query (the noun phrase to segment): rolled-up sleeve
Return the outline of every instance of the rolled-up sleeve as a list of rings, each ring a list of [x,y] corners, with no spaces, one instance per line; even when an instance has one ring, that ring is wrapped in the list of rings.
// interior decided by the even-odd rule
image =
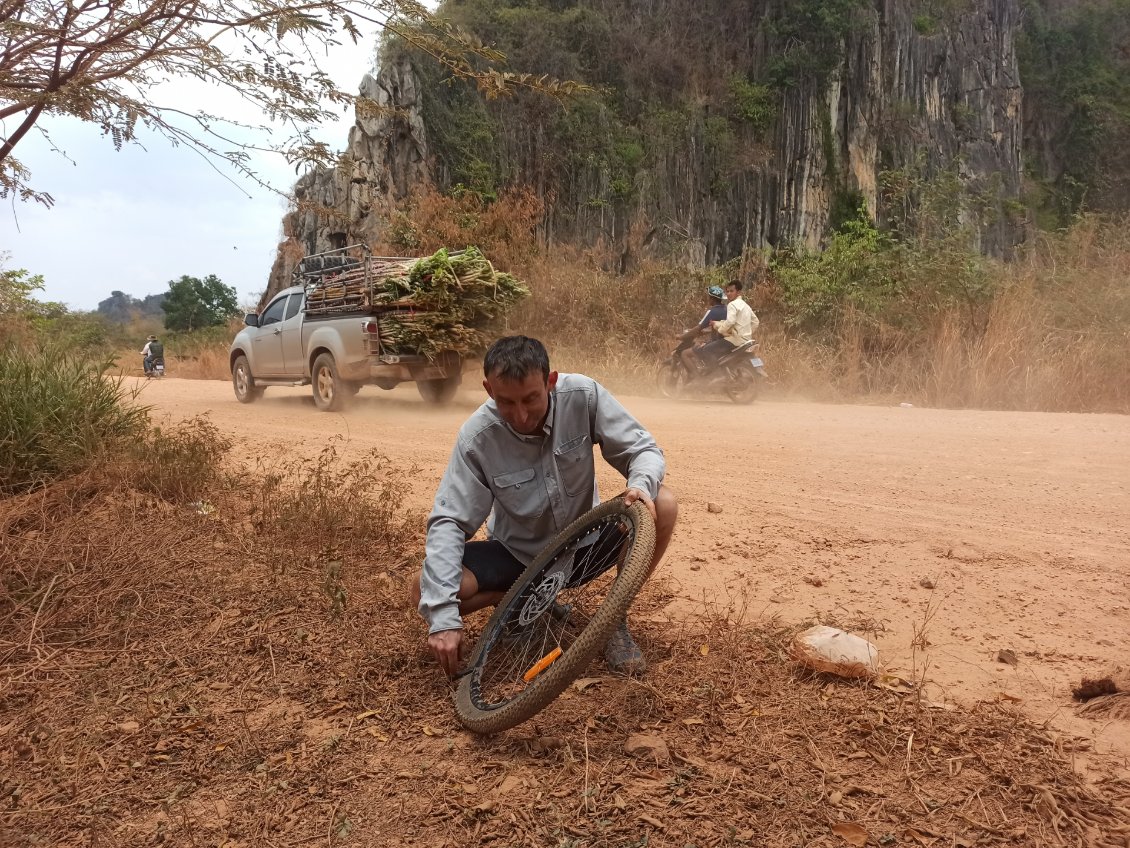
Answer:
[[[665,475],[665,461],[663,453],[650,433],[601,384],[593,382],[595,390],[590,411],[594,443],[599,444],[605,460],[626,478],[628,488],[636,488],[647,493],[653,499],[657,497],[659,486]]]
[[[461,582],[465,543],[478,529],[489,514],[493,501],[493,495],[474,459],[458,440],[438,489],[427,525],[426,550],[420,585],[421,590],[419,612],[428,623],[429,633],[462,628],[457,594]]]

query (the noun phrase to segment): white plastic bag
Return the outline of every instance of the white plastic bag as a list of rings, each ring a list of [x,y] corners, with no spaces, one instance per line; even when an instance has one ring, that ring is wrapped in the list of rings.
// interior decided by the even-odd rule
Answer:
[[[848,678],[871,678],[879,672],[878,649],[874,644],[861,637],[829,626],[817,625],[799,634],[794,638],[791,648],[792,657],[804,667],[814,671],[833,674]]]

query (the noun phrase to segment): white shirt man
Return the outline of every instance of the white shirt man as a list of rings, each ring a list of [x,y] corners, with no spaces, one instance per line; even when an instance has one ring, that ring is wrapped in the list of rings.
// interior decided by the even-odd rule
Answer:
[[[759,321],[752,309],[741,296],[742,285],[740,281],[734,280],[727,284],[725,291],[728,299],[726,320],[713,322],[712,326],[731,346],[738,347],[753,339],[753,333],[759,325]]]
[[[703,362],[704,370],[716,363],[735,348],[753,340],[753,332],[760,324],[753,311],[741,296],[742,283],[734,279],[725,286],[725,293],[728,300],[726,308],[726,316],[724,320],[711,322],[711,327],[721,336],[698,349],[697,356]]]

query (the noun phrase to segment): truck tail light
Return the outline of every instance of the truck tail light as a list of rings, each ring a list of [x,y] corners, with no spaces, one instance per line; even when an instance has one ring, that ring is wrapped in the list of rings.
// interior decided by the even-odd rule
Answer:
[[[375,335],[378,333],[378,327],[376,321],[370,321],[366,322],[363,322],[362,326],[363,328],[363,332],[368,334]]]

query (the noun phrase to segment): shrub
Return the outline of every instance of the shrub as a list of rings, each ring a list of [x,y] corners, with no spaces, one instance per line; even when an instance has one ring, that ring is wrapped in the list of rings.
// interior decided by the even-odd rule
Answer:
[[[141,434],[148,423],[146,410],[131,403],[132,397],[119,381],[105,374],[112,362],[94,362],[81,355],[52,345],[30,350],[10,345],[0,348],[0,432],[6,435],[0,442],[0,495],[17,493],[92,465],[115,447]]]
[[[729,82],[731,105],[737,117],[749,125],[758,134],[764,134],[770,127],[776,115],[776,104],[777,95],[770,86],[753,83],[741,75],[733,75]]]
[[[785,321],[789,327],[814,331],[832,331],[843,310],[852,309],[876,316],[899,293],[900,283],[891,261],[891,242],[862,216],[844,221],[839,231],[835,232],[825,250],[819,253],[783,253],[774,261],[774,270],[781,289],[781,298],[787,309]]]
[[[133,463],[126,476],[131,486],[139,490],[172,502],[185,502],[200,498],[222,478],[221,462],[231,445],[231,440],[223,436],[215,425],[203,418],[194,418],[171,429],[156,427],[147,430],[130,444],[126,453]]]

